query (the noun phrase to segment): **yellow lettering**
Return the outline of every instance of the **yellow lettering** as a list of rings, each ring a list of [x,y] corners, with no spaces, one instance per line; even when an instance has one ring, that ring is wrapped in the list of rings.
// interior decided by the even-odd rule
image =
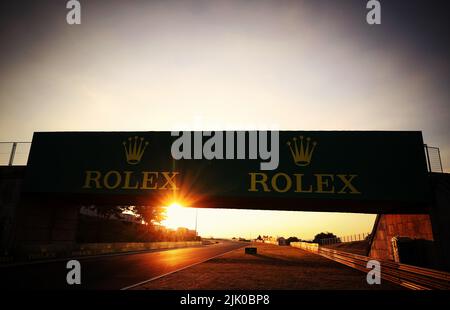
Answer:
[[[157,189],[157,184],[158,172],[142,172],[143,176],[142,182],[141,189]]]
[[[91,186],[91,182],[94,182],[95,186],[95,188],[102,188],[100,184],[100,180],[101,174],[99,171],[85,171],[86,176],[85,181],[83,188],[92,188]]]
[[[131,186],[130,183],[130,179],[133,172],[131,171],[124,171],[125,177],[124,186],[121,188],[126,189],[137,189],[139,186],[139,182],[136,182],[134,186]]]
[[[347,192],[345,191],[348,187],[350,195],[351,194],[360,194],[360,193],[351,183],[352,180],[358,176],[356,175],[337,175],[338,178],[344,183],[344,187],[337,193],[342,194]],[[351,178],[348,178],[349,177]]]
[[[103,181],[104,187],[108,189],[114,189],[118,187],[120,185],[121,181],[121,176],[119,172],[117,171],[110,171],[104,176]],[[113,176],[115,177],[115,184],[114,182],[111,186],[110,181],[110,177]]]
[[[334,176],[329,174],[313,174],[316,178],[317,184],[317,193],[334,193],[334,186],[333,182]]]
[[[248,189],[248,191],[253,192],[257,192],[259,191],[256,187],[257,182],[258,183],[262,185],[264,191],[266,192],[270,192],[270,190],[267,184],[266,185],[267,179],[267,174],[263,173],[249,173],[250,177],[251,175],[251,180],[250,185],[251,183],[250,189]],[[256,177],[259,176],[262,178],[258,180],[257,181]]]
[[[167,185],[171,185],[171,188],[169,189],[176,190],[179,188],[176,185],[174,178],[180,173],[176,172],[162,172],[162,174],[166,180],[166,183],[161,187],[158,189],[167,189],[166,187]]]
[[[310,184],[308,189],[304,189],[302,188],[303,182],[303,174],[294,174],[294,175],[296,178],[296,188],[295,192],[304,193],[311,193],[313,190],[312,185]]]
[[[288,175],[284,173],[278,173],[274,175],[271,181],[272,186],[276,192],[286,192],[291,188],[292,184],[292,182],[289,176],[290,175]],[[286,183],[284,188],[282,189],[278,186],[278,182],[277,182],[279,177],[283,177],[285,179]]]

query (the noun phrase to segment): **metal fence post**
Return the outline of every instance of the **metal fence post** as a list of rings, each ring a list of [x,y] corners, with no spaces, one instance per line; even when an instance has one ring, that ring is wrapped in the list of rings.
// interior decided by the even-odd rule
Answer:
[[[428,146],[429,145],[425,144],[424,145],[426,152],[426,154],[428,166],[428,172],[432,172],[432,169],[430,159],[429,153]]]
[[[442,174],[443,170],[442,163],[440,154],[440,150],[441,149],[437,148],[439,161],[440,167],[440,171]]]
[[[13,164],[15,154],[17,145],[17,142],[13,142],[12,148],[9,161],[9,166],[12,166]]]

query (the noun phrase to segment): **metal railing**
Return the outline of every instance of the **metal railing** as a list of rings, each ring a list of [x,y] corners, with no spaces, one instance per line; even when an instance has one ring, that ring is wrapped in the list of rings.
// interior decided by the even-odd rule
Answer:
[[[431,289],[450,290],[450,273],[436,270],[382,260],[378,260],[381,266],[381,278],[410,289],[419,290],[429,290]],[[369,257],[330,249],[324,248],[319,248],[318,254],[322,256],[341,263],[350,267],[366,272],[371,271],[366,267],[368,261],[374,259]]]
[[[0,166],[10,165],[8,166],[17,165],[26,165],[31,145],[31,142],[0,142]],[[424,149],[426,157],[428,172],[438,172],[443,173],[443,168],[439,148],[430,146],[424,143]]]
[[[443,173],[443,168],[439,148],[437,147],[428,146],[427,144],[424,144],[425,153],[427,162],[427,167],[429,172],[434,172]]]
[[[420,267],[383,260],[376,260],[380,262],[381,268],[381,278],[410,289],[417,290],[430,290],[434,289],[445,290],[450,290],[450,273],[442,271]],[[367,262],[375,258],[340,251],[321,247],[317,244],[310,244],[308,248],[299,243],[295,243],[295,246],[307,251],[320,255],[324,257],[361,271],[367,273],[371,270],[367,268]]]
[[[7,165],[11,166],[16,165],[26,165],[27,163],[29,153],[31,145],[31,142],[0,142],[0,166],[4,166]]]
[[[359,233],[361,234],[356,234],[332,238],[321,239],[320,241],[320,245],[327,245],[339,243],[345,243],[359,241],[363,241],[369,238],[370,238],[371,234],[369,233]]]

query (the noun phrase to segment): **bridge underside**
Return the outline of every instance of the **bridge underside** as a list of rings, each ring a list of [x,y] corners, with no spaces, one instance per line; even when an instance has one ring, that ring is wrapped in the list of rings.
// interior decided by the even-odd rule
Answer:
[[[432,202],[428,205],[407,203],[373,202],[368,201],[360,202],[344,200],[305,200],[280,198],[272,199],[224,198],[203,198],[194,206],[211,208],[253,209],[327,212],[370,213],[379,215],[374,227],[370,255],[382,259],[393,259],[391,240],[392,236],[401,236],[434,241],[439,258],[439,265],[448,270],[450,269],[450,247],[449,242],[450,228],[447,224],[450,220],[450,174],[429,174],[433,196]],[[80,205],[157,205],[162,202],[145,197],[127,196],[87,195],[83,196],[79,195],[74,196],[50,194],[36,196],[24,195],[21,191],[25,174],[26,167],[0,167],[0,208],[1,222],[3,229],[1,237],[1,252],[10,251],[22,246],[32,244],[60,244],[75,243]]]

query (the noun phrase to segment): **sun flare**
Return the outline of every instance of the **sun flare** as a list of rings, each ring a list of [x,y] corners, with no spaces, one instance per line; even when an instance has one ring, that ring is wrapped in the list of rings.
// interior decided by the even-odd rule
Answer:
[[[160,223],[168,228],[175,229],[181,227],[185,227],[191,229],[195,229],[195,224],[196,210],[193,208],[189,208],[185,207],[177,202],[175,202],[166,207],[166,219]]]

